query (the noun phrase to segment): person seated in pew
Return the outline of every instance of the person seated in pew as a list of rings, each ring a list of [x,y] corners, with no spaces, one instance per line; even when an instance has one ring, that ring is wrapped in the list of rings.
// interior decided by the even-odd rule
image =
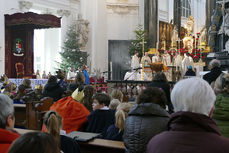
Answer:
[[[65,136],[65,131],[62,130],[62,117],[57,112],[53,111],[48,111],[44,116],[44,120],[45,129],[46,129],[45,131],[52,135],[56,141],[62,152],[63,151],[65,153],[81,153],[80,150],[80,148],[76,141],[69,137]]]
[[[121,90],[117,89],[113,89],[111,93],[111,100],[116,99],[117,99],[121,102],[123,102],[123,92],[122,94]]]
[[[148,144],[147,149],[147,153],[172,153],[170,152],[179,153],[229,153],[229,140],[221,135],[220,131],[215,122],[211,117],[213,113],[214,109],[214,105],[216,97],[212,88],[207,82],[200,78],[195,77],[193,78],[185,79],[178,82],[174,87],[171,93],[171,100],[173,104],[175,112],[172,114],[167,126],[168,126],[168,130],[153,137]]]
[[[115,110],[109,110],[108,106],[110,102],[110,96],[106,94],[102,93],[98,93],[93,96],[93,102],[92,104],[93,110],[88,117],[88,125],[86,129],[86,132],[99,133],[101,133],[102,137],[104,136],[107,130],[110,125],[114,124],[115,118]]]
[[[64,92],[63,88],[57,83],[57,77],[55,76],[51,76],[48,80],[48,81],[44,88],[43,92],[43,96],[45,97],[49,97],[53,98],[55,102],[62,98],[62,96]]]
[[[24,85],[26,89],[25,88],[26,92],[27,93],[28,93],[32,91],[33,91],[31,85],[31,80],[29,79],[23,79],[22,84],[23,85]]]
[[[115,114],[115,124],[114,124],[110,126],[109,127],[104,137],[104,139],[120,141],[123,141],[123,134],[125,122],[126,117],[127,119],[128,113],[133,106],[133,104],[129,103],[120,103],[117,108],[117,110]]]
[[[41,132],[30,132],[21,136],[14,142],[10,148],[8,153],[60,153],[60,150],[57,143],[56,143],[54,139],[50,134]]]
[[[95,92],[95,90],[93,86],[87,85],[85,86],[84,87],[84,94],[83,103],[86,108],[91,112],[93,110],[92,107],[92,99],[93,95]]]
[[[13,102],[7,95],[1,94],[0,95],[0,153],[7,153],[10,146],[13,141],[19,137],[19,134],[15,133],[13,130],[15,122],[14,109]]]
[[[118,99],[113,99],[110,101],[109,108],[111,110],[116,110],[117,106],[121,103]]]
[[[24,102],[22,99],[22,97],[26,95],[26,87],[22,84],[18,86],[18,90],[15,97],[13,99],[14,104],[23,104]]]
[[[63,130],[64,130],[67,132],[65,133],[69,133],[73,131],[84,130],[84,127],[88,120],[87,118],[90,113],[87,109],[81,102],[77,101],[78,98],[77,95],[72,94],[72,96],[65,97],[59,100],[53,104],[50,108],[50,110],[53,110],[57,112],[62,116],[63,120]]]
[[[148,87],[140,93],[140,94],[137,98],[137,104],[132,108],[128,114],[128,116],[125,121],[125,125],[123,138],[127,153],[145,153],[146,151],[146,146],[152,137],[166,130],[167,130],[167,124],[169,120],[169,115],[167,111],[165,110],[165,106],[167,102],[166,100],[167,100],[164,92],[158,88],[154,87]]]

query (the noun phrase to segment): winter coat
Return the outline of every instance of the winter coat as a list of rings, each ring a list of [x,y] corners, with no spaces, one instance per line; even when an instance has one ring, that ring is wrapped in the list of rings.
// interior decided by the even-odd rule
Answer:
[[[19,137],[19,134],[11,132],[5,129],[0,128],[0,153],[7,153],[8,151],[8,150],[13,142],[13,141]]]
[[[213,119],[205,115],[196,113],[188,112],[177,112],[172,114],[171,118],[168,124],[169,131],[167,131],[157,135],[151,139],[147,147],[147,153],[229,153],[229,140],[221,135],[217,126]]]
[[[123,129],[121,132],[120,129],[115,126],[115,124],[112,125],[111,124],[107,130],[106,135],[105,133],[104,139],[112,140],[119,141],[123,141]]]
[[[64,92],[64,91],[60,86],[59,84],[55,82],[50,82],[52,83],[47,83],[44,88],[43,95],[45,97],[50,97],[54,99],[54,101],[59,101],[57,100],[61,99],[62,95]]]
[[[222,72],[220,68],[219,67],[215,67],[213,68],[212,68],[210,72],[204,75],[203,78],[205,80],[210,84],[216,80]]]
[[[60,137],[60,143],[61,151],[63,151],[65,153],[81,153],[80,148],[77,142],[73,139],[69,137],[62,135]]]
[[[88,125],[86,131],[88,132],[97,133],[101,133],[102,137],[104,137],[107,130],[110,125],[114,124],[115,120],[115,111],[113,110],[108,110],[98,109],[96,110],[91,112],[89,116],[88,117]]]
[[[126,118],[123,138],[127,153],[145,153],[146,149],[146,146],[150,139],[155,135],[167,129],[167,124],[169,119],[169,115],[166,111],[166,110],[160,107],[159,105],[151,103],[142,103],[134,106],[129,113],[127,118]]]
[[[219,94],[218,96],[217,94],[215,105],[215,110],[213,114],[213,118],[215,119],[216,123],[218,126],[222,135],[229,138],[229,94]]]

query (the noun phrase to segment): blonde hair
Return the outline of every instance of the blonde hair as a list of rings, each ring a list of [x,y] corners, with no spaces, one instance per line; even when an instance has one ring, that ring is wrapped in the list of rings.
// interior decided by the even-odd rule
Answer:
[[[58,144],[60,144],[60,131],[62,124],[62,117],[59,115],[60,114],[54,111],[49,111],[45,114],[44,119],[44,123],[47,129],[49,134],[53,136],[57,143]]]
[[[121,91],[117,89],[114,89],[111,94],[111,98],[114,99],[118,99],[121,103],[123,100],[123,95]]]
[[[133,106],[133,104],[127,103],[120,103],[117,108],[117,110],[115,114],[115,117],[116,121],[115,126],[120,129],[120,131],[124,129],[125,121],[126,117],[127,119],[128,113]]]
[[[121,102],[117,99],[112,99],[109,105],[109,109],[115,110],[117,107]]]

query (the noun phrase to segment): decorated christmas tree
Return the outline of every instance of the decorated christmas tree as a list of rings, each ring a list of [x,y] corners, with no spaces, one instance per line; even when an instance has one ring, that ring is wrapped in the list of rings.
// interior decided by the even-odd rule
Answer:
[[[70,26],[66,34],[66,39],[64,43],[64,46],[62,47],[62,51],[60,52],[61,58],[60,68],[65,71],[69,71],[70,67],[74,67],[75,69],[76,70],[87,63],[87,53],[80,50],[79,37],[79,36],[76,31],[76,26],[75,24],[71,26]]]
[[[138,25],[138,26],[134,32],[136,36],[136,39],[131,41],[131,43],[129,47],[129,53],[131,56],[135,54],[137,52],[139,53],[139,57],[142,57],[143,44],[144,42],[144,51],[147,51],[148,50],[147,43],[148,39],[146,38],[146,34],[145,30],[144,30],[142,25]]]

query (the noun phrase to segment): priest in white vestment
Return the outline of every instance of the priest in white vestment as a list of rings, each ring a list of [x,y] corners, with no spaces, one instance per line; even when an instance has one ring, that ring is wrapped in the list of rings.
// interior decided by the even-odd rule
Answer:
[[[139,56],[139,54],[137,51],[133,57],[132,55],[131,64],[131,68],[134,69],[141,67],[140,66],[138,54]]]

